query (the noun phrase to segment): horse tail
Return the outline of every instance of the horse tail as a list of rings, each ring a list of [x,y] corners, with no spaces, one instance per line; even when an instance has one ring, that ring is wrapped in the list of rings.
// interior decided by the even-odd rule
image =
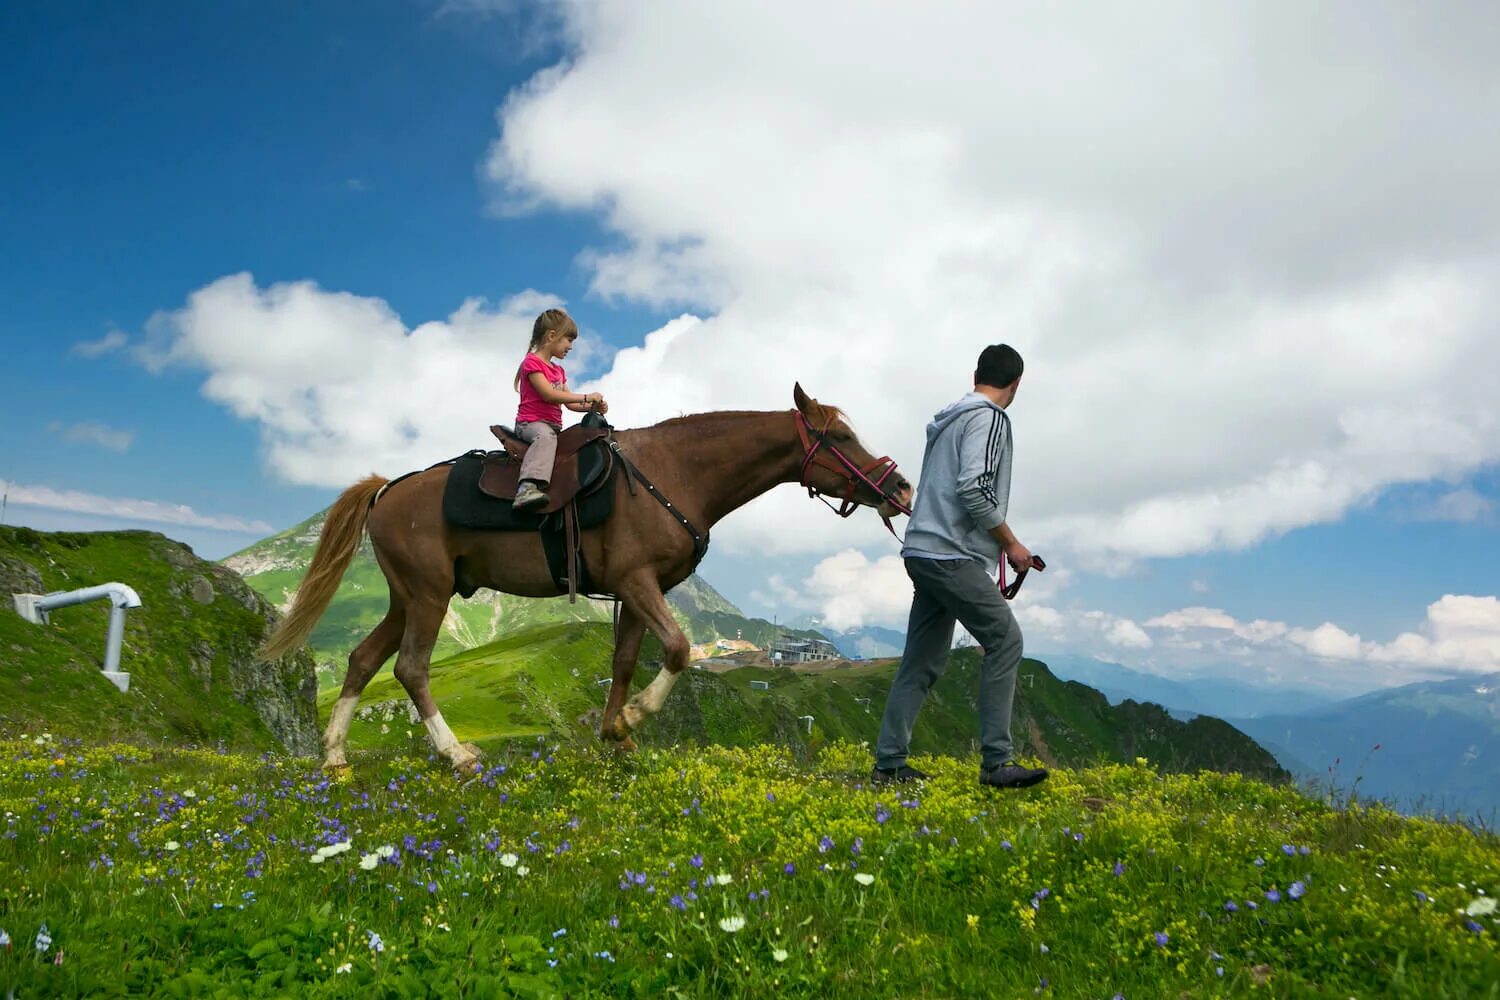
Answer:
[[[301,645],[328,607],[361,541],[370,509],[376,496],[389,480],[372,474],[345,490],[329,509],[320,533],[320,538],[308,571],[296,593],[292,609],[276,627],[259,652],[261,659],[276,659]]]

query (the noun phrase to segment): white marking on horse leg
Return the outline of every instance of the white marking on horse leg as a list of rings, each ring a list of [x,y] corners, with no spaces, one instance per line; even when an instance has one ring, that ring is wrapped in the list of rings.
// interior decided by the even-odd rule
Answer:
[[[455,767],[465,767],[474,763],[478,758],[463,747],[448,727],[440,712],[436,712],[431,716],[425,719],[423,723],[432,744],[438,753],[448,758]]]
[[[332,710],[329,723],[323,739],[325,751],[324,768],[334,768],[346,766],[345,747],[346,738],[357,707],[358,695],[338,698]]]
[[[660,711],[668,694],[676,682],[678,674],[663,668],[646,688],[633,697],[622,710],[627,726],[632,729],[638,727],[645,718]]]

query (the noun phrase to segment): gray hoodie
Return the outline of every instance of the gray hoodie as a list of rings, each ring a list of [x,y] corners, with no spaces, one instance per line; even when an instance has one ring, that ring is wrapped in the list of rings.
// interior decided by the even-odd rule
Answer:
[[[927,427],[927,440],[915,504],[902,551],[902,556],[935,559],[972,559],[980,562],[992,577],[997,571],[1001,544],[988,532],[1006,519],[1011,478],[1012,448],[1010,421],[1005,411],[979,392],[970,392],[936,414]]]

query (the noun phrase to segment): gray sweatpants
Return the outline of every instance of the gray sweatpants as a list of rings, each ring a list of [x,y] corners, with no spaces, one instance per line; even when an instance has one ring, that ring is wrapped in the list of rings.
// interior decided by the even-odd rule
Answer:
[[[517,423],[515,430],[517,436],[529,443],[529,448],[523,458],[518,481],[532,480],[544,488],[550,483],[557,447],[557,438],[562,426],[545,421]]]
[[[909,557],[903,561],[915,588],[902,659],[889,694],[876,747],[876,767],[895,769],[906,763],[913,724],[930,689],[946,668],[956,622],[961,622],[983,649],[979,696],[979,716],[982,768],[992,768],[1013,759],[1010,725],[1017,672],[1023,649],[1021,632],[1005,599],[979,563],[970,559],[943,560]]]

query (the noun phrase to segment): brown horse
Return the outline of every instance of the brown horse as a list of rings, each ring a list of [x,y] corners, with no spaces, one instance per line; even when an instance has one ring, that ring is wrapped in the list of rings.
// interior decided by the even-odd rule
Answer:
[[[650,427],[614,434],[620,453],[641,471],[671,507],[643,489],[630,490],[616,479],[616,511],[602,527],[581,532],[582,553],[596,590],[620,599],[612,678],[600,734],[623,749],[634,748],[629,734],[660,707],[689,658],[689,642],[676,623],[663,594],[690,575],[702,553],[689,529],[702,536],[725,516],[778,484],[800,482],[812,495],[827,494],[843,499],[838,512],[846,516],[859,506],[877,507],[885,518],[905,510],[912,489],[889,458],[871,459],[838,410],[809,398],[798,385],[794,389],[795,410],[772,412],[715,412],[675,418]],[[561,594],[546,565],[541,538],[536,532],[488,532],[455,527],[444,520],[440,505],[450,468],[441,465],[392,484],[375,474],[347,489],[329,509],[313,560],[290,611],[268,640],[262,654],[273,659],[300,645],[326,610],[366,528],[389,587],[391,605],[384,619],[350,655],[347,674],[324,737],[325,771],[346,770],[345,739],[361,692],[393,652],[397,654],[394,673],[416,705],[434,748],[460,770],[472,769],[478,751],[453,737],[428,689],[430,656],[452,595],[484,587],[526,597],[549,597]],[[645,628],[656,634],[664,650],[664,667],[646,688],[626,702]]]

